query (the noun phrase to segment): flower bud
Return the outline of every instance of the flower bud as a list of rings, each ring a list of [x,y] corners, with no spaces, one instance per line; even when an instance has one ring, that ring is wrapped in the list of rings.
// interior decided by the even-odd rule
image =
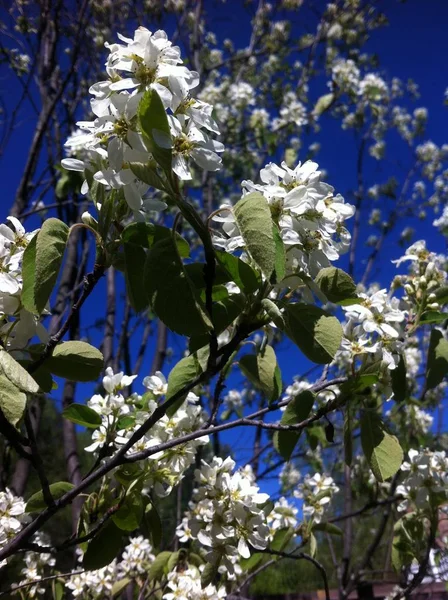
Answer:
[[[423,289],[426,289],[427,285],[427,280],[425,276],[421,276],[419,279],[419,287]]]
[[[98,223],[96,219],[87,211],[86,211],[82,214],[81,219],[81,221],[86,225],[90,226],[92,229],[97,230]]]
[[[432,303],[427,305],[429,309],[434,310],[438,310],[440,307],[440,305],[436,302]],[[448,314],[447,317],[448,319]]]

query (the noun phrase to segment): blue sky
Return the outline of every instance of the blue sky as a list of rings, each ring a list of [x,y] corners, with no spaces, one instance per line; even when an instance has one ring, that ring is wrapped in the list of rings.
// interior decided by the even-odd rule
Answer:
[[[378,53],[381,63],[380,73],[386,76],[397,76],[405,81],[411,76],[420,86],[421,97],[414,106],[426,106],[429,111],[428,138],[440,145],[446,141],[448,109],[443,104],[444,91],[448,85],[448,38],[446,31],[448,20],[448,3],[444,0],[410,0],[404,4],[393,0],[377,3],[388,14],[390,25],[373,33],[366,50]],[[322,128],[326,130],[326,137],[322,139],[322,149],[316,161],[328,172],[328,181],[351,202],[350,192],[356,188],[356,146],[351,133],[341,133],[340,125],[327,116],[322,119]],[[15,194],[35,127],[35,115],[28,106],[21,111],[18,127],[5,154],[0,160],[0,173],[2,177],[2,199],[0,205],[0,219],[4,221]],[[397,270],[389,261],[399,257],[401,252],[397,244],[397,235],[408,224],[416,229],[415,239],[428,238],[430,250],[445,250],[445,241],[430,225],[432,218],[423,224],[415,218],[406,218],[383,247],[376,276],[385,287]],[[247,14],[240,1],[228,0],[225,4],[209,1],[204,4],[214,20],[214,28],[220,39],[231,37],[241,46],[247,43],[249,34]],[[367,187],[394,174],[402,178],[402,165],[409,161],[404,144],[394,141],[389,145],[386,163],[378,163],[371,159],[367,169]],[[279,362],[282,367],[284,384],[288,384],[293,376],[305,371],[310,365],[290,343],[286,341],[278,351]],[[248,458],[252,455],[254,429],[241,429],[223,436],[223,440],[242,451],[241,457]],[[105,288],[103,281],[85,307],[89,323],[103,315]],[[6,82],[12,108],[21,88],[16,80],[5,72],[5,67],[0,65],[0,82]],[[170,344],[176,354],[185,348],[181,339],[170,336]],[[153,346],[149,345],[142,378],[150,368]],[[79,401],[83,401],[90,392],[92,386],[79,386]],[[366,257],[370,252],[360,245],[360,258]],[[235,386],[242,379],[235,374],[230,381]],[[167,374],[172,366],[167,362],[164,370]],[[346,264],[346,257],[339,264],[343,269]],[[99,343],[99,335],[94,335],[92,340]],[[122,320],[117,314],[117,329]],[[321,93],[325,93],[323,81]],[[138,342],[132,350],[137,350]]]

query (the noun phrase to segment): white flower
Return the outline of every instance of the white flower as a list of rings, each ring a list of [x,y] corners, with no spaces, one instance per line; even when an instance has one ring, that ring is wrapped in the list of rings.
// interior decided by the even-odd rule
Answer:
[[[164,375],[160,371],[156,371],[154,375],[145,377],[143,381],[143,385],[148,389],[155,395],[165,395],[167,391],[168,386],[167,381]]]

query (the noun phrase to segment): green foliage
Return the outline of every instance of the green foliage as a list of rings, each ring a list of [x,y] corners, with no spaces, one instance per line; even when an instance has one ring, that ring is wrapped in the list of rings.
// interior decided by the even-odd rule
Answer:
[[[228,273],[230,277],[230,280],[234,281],[244,294],[250,294],[256,291],[260,284],[259,275],[246,263],[237,257],[224,251],[217,250],[215,253],[217,261]]]
[[[131,170],[138,179],[151,186],[156,189],[163,190],[165,189],[165,185],[163,181],[157,172],[153,165],[134,162],[130,162],[129,166]]]
[[[438,385],[444,380],[448,373],[448,342],[444,337],[441,331],[434,329],[431,332],[428,354],[426,372],[426,383],[427,389],[432,389]]]
[[[113,514],[112,519],[116,526],[121,530],[131,532],[138,528],[143,517],[144,508],[143,505],[141,492],[140,490],[132,491],[125,498],[117,512]]]
[[[406,374],[406,367],[403,355],[401,355],[398,364],[396,368],[391,371],[392,388],[394,395],[394,399],[398,402],[403,402],[407,398],[408,390]]]
[[[382,482],[393,476],[400,468],[403,461],[403,451],[396,437],[387,432],[385,425],[380,416],[374,412],[369,410],[364,412],[361,418],[361,442],[363,451],[375,477],[378,481]]]
[[[199,294],[193,283],[189,277],[180,257],[172,237],[158,241],[151,249],[145,265],[145,285],[149,296],[149,300],[152,308],[159,318],[173,331],[182,335],[190,336],[206,333],[211,329],[211,323]]]
[[[14,384],[18,388],[23,392],[34,393],[39,393],[39,384],[34,379],[9,353],[4,350],[0,349],[0,372]]]
[[[26,507],[26,512],[30,513],[37,512],[44,510],[47,506],[42,491],[39,491],[32,495],[27,502]],[[72,483],[62,481],[54,483],[49,485],[50,492],[52,496],[55,500],[59,499],[69,491],[75,487]]]
[[[146,251],[140,246],[125,242],[123,245],[125,266],[125,274],[127,294],[132,307],[137,313],[148,307],[149,303],[149,299],[142,275],[146,258]]]
[[[148,576],[150,581],[160,581],[163,577],[167,566],[173,552],[163,551],[158,554],[155,558],[150,567],[148,572]]]
[[[12,425],[16,426],[23,416],[26,406],[27,399],[26,395],[18,388],[4,375],[0,373],[0,407],[5,417]]]
[[[296,425],[307,419],[310,414],[315,398],[312,392],[305,390],[293,398],[287,405],[280,422],[281,425]],[[274,446],[279,453],[285,460],[289,460],[300,437],[302,431],[296,431],[280,430],[275,432],[274,437]]]
[[[23,288],[22,301],[26,309],[32,313],[40,315],[46,307],[60,271],[69,234],[69,227],[60,220],[53,218],[46,219],[41,229],[25,250],[23,264]]]
[[[160,97],[154,89],[150,89],[145,92],[139,105],[138,114],[138,118],[145,143],[156,161],[162,168],[165,172],[171,172],[172,153],[171,148],[171,136],[167,116]]]
[[[149,249],[159,241],[173,238],[173,233],[171,229],[160,225],[156,225],[152,223],[134,222],[126,226],[121,235],[122,242],[140,246],[143,248]],[[177,233],[174,236],[178,253],[183,258],[188,257],[190,253],[189,243]]]
[[[341,269],[333,267],[328,267],[321,269],[315,279],[315,282],[330,302],[341,305],[349,305],[357,302],[358,298],[356,290],[356,284],[350,276]]]
[[[286,333],[291,339],[310,360],[316,363],[322,364],[329,363],[333,360],[341,343],[343,334],[341,325],[336,317],[329,315],[326,311],[315,306],[301,303],[287,305],[285,311]]]
[[[273,233],[273,223],[269,206],[267,201],[262,194],[256,192],[245,195],[234,207],[234,213],[237,224],[250,255],[268,279],[270,278],[276,266],[276,262],[277,248]]]
[[[166,401],[169,401],[174,395],[197,377],[201,370],[196,355],[190,355],[180,360],[172,370],[168,377],[168,388],[166,396]],[[167,409],[167,415],[170,416],[174,415],[177,410],[186,398],[186,394],[178,399],[172,406]]]
[[[103,567],[109,564],[118,554],[122,545],[122,532],[111,519],[109,520],[89,542],[83,558],[83,567],[87,570],[95,570]]]
[[[58,344],[55,348],[51,357],[46,360],[46,365],[52,374],[73,381],[85,382],[97,380],[104,367],[104,361],[102,353],[97,349],[85,342],[77,341],[69,341]]]
[[[278,399],[281,393],[282,389],[281,373],[277,361],[274,349],[270,346],[266,345],[263,351],[256,354],[246,354],[240,359],[239,364],[242,371],[251,382],[265,394],[270,403]]]
[[[95,411],[86,405],[76,403],[72,403],[63,410],[62,414],[63,418],[67,419],[72,422],[89,428],[96,428],[100,426],[102,421],[101,416]]]

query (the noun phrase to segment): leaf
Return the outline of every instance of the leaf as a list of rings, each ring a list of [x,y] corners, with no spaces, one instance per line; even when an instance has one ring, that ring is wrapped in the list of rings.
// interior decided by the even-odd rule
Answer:
[[[25,309],[33,314],[38,314],[34,297],[35,279],[36,247],[37,235],[34,235],[25,250],[23,255],[22,266],[23,286],[22,284],[21,300]]]
[[[312,559],[313,558],[316,556],[317,550],[317,542],[316,538],[313,533],[310,533],[309,542],[310,546],[309,553]]]
[[[403,451],[396,437],[388,433],[380,416],[371,411],[365,411],[361,418],[361,442],[364,453],[374,475],[378,481],[383,482],[394,475],[400,468],[403,461]]]
[[[47,359],[46,364],[51,373],[57,376],[73,381],[85,382],[97,380],[104,367],[104,361],[102,353],[97,349],[86,342],[78,341],[69,341],[58,344],[55,348],[52,355]]]
[[[132,580],[128,577],[123,577],[125,578],[115,581],[112,587],[111,592],[112,598],[113,598],[119,595],[128,586],[131,581]]]
[[[334,358],[341,343],[343,334],[341,325],[336,317],[330,315],[318,307],[301,303],[287,305],[285,312],[286,332],[291,339],[311,361],[320,364],[330,363]]]
[[[174,332],[183,335],[189,336],[207,333],[211,328],[211,323],[198,292],[188,276],[172,238],[172,237],[158,241],[151,249],[145,265],[145,284],[149,297],[151,307],[160,319]]]
[[[317,101],[312,111],[315,116],[319,117],[331,107],[334,101],[335,97],[334,93],[327,93],[329,94],[322,95]]]
[[[448,313],[439,312],[439,311],[430,310],[426,311],[421,315],[419,323],[422,325],[427,324],[438,324],[442,323],[448,319]]]
[[[1,374],[0,377],[0,407],[6,419],[15,427],[22,417],[26,407],[27,398],[25,394],[18,389],[5,375]]]
[[[350,467],[352,463],[353,455],[353,447],[352,424],[351,415],[349,406],[347,406],[345,411],[344,418],[343,430],[344,448],[344,456],[345,464]]]
[[[169,374],[167,382],[168,386],[165,402],[169,401],[172,397],[198,376],[201,370],[197,358],[193,355],[189,355],[178,362]],[[170,417],[174,415],[177,410],[182,404],[188,394],[184,394],[170,407],[167,410],[167,415]]]
[[[285,328],[285,323],[283,315],[279,307],[271,300],[267,298],[261,299],[261,304],[264,309],[279,329],[284,330]]]
[[[333,267],[327,267],[320,270],[315,279],[315,282],[330,302],[342,305],[347,305],[355,303],[359,300],[356,290],[356,285],[351,277],[341,269]]]
[[[315,397],[312,392],[305,390],[296,396],[288,403],[281,419],[280,424],[285,425],[296,425],[307,419],[312,409],[314,403]],[[285,460],[289,460],[300,437],[302,431],[297,431],[277,430],[274,435],[274,446],[279,453]]]
[[[18,388],[22,391],[32,393],[39,393],[39,385],[29,373],[15,360],[11,354],[0,348],[0,369],[7,378]]]
[[[146,258],[146,253],[143,247],[128,243],[124,243],[123,246],[124,251],[126,287],[130,303],[133,309],[138,313],[148,307],[149,303],[149,299],[142,275]]]
[[[215,250],[215,253],[217,261],[229,274],[230,278],[241,290],[244,294],[250,294],[256,291],[259,287],[261,281],[256,271],[248,264],[237,257],[224,251]]]
[[[112,520],[109,520],[100,530],[96,536],[89,542],[88,546],[83,558],[83,567],[87,570],[97,570],[111,563],[118,554],[121,549],[122,543],[122,532],[115,524]]]
[[[157,141],[162,137],[166,139],[168,146],[171,142],[171,135],[166,112],[160,97],[154,89],[150,89],[144,93],[138,109],[138,118],[145,143],[156,161],[162,168],[165,172],[171,172],[172,158],[172,153],[171,148],[160,146]]]
[[[146,508],[144,519],[150,534],[152,545],[154,547],[160,546],[162,538],[162,524],[159,513],[153,505],[148,504]]]
[[[444,380],[448,373],[448,342],[444,337],[441,331],[437,329],[433,329],[431,332],[426,371],[426,385],[427,389],[432,389],[438,385]]]
[[[126,496],[122,504],[116,513],[113,514],[112,519],[115,524],[119,529],[130,532],[139,528],[143,515],[143,508],[142,497],[140,493],[133,493]]]
[[[155,169],[150,164],[146,164],[134,162],[130,162],[129,167],[135,176],[141,181],[155,188],[156,189],[164,191],[165,190],[165,186],[163,181],[160,177]]]
[[[76,403],[72,403],[62,411],[62,417],[74,423],[90,428],[96,428],[100,426],[102,421],[101,417],[98,413],[88,406],[86,405]]]
[[[44,499],[42,491],[38,491],[29,498],[26,505],[26,512],[30,513],[33,512],[38,512],[48,507]],[[67,482],[57,482],[49,485],[49,489],[52,496],[56,501],[63,496],[68,492],[74,488],[74,484]]]
[[[162,239],[170,239],[174,236],[172,230],[166,227],[150,223],[136,222],[129,225],[122,231],[121,238],[124,243],[130,243],[148,249]],[[189,243],[176,232],[175,237],[176,246],[180,256],[184,258],[188,257],[190,253]]]
[[[273,540],[269,546],[269,549],[272,550],[281,552],[287,547],[294,535],[294,530],[291,526],[286,528],[279,529],[275,532]]]
[[[218,573],[218,565],[209,563],[206,563],[202,571],[201,576],[201,588],[203,589],[214,582]]]
[[[343,534],[342,530],[338,527],[335,525],[331,523],[316,523],[312,526],[313,531],[322,531],[327,533],[331,535],[335,535],[342,536]]]
[[[407,389],[406,367],[403,355],[401,355],[398,364],[395,369],[390,371],[391,375],[392,389],[394,396],[395,401],[399,402],[403,402],[407,397],[408,390]]]
[[[239,562],[244,572],[249,572],[259,565],[259,564],[266,556],[265,554],[258,552],[254,552],[248,559],[239,558]]]
[[[206,281],[204,273],[205,263],[193,263],[185,265],[185,269],[190,279],[194,284],[196,288],[201,289],[206,288]],[[213,283],[214,286],[225,283],[229,282],[231,278],[227,271],[222,267],[218,263],[215,270],[215,275]]]
[[[248,252],[267,278],[270,278],[273,271],[276,265],[276,244],[273,235],[273,223],[269,206],[267,201],[262,194],[255,192],[246,195],[239,200],[233,210],[236,221],[241,234],[245,242]]]
[[[35,314],[41,314],[45,308],[49,299],[57,279],[62,262],[69,233],[69,227],[61,221],[55,218],[50,218],[45,220],[41,229],[36,236],[34,284],[34,294]]]
[[[267,344],[263,353],[253,354],[247,354],[242,357],[239,362],[239,366],[248,379],[265,394],[270,403],[278,399],[282,389],[281,375],[274,349]]]
[[[271,277],[271,283],[277,283],[283,280],[285,276],[286,272],[286,258],[285,247],[279,231],[276,225],[273,223],[273,237],[275,245],[275,263],[273,275]]]
[[[165,551],[159,553],[155,558],[150,567],[148,573],[148,577],[150,582],[154,581],[158,581],[162,579],[164,574],[164,570],[171,556],[172,552]]]

